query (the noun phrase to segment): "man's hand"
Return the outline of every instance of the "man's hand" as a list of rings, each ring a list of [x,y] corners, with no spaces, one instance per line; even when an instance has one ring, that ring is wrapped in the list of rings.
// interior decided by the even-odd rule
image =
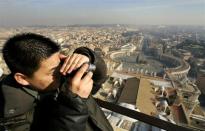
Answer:
[[[84,63],[89,62],[89,58],[87,56],[75,53],[73,54],[72,55],[67,57],[68,56],[62,55],[60,55],[60,59],[64,61],[64,62],[60,70],[60,71],[63,75],[67,75],[65,74],[70,73],[74,70],[78,68],[84,64]]]
[[[74,93],[78,95],[83,98],[88,98],[89,95],[91,91],[93,86],[93,82],[92,77],[93,73],[91,72],[88,73],[84,76],[83,76],[86,71],[88,67],[88,64],[84,64],[78,71],[73,78],[72,78],[68,81],[69,83],[69,88],[68,86],[69,90],[70,90]]]
[[[70,91],[78,95],[83,98],[87,98],[89,95],[91,91],[93,86],[93,82],[92,77],[93,73],[91,72],[87,73],[84,77],[84,75],[87,70],[89,65],[87,64],[83,64],[89,62],[89,58],[87,56],[75,53],[70,56],[60,55],[60,59],[64,62],[60,70],[60,72],[64,75],[65,75],[72,72],[74,70],[80,67],[80,68],[74,76],[74,77],[69,79],[68,82],[69,87],[68,88]]]

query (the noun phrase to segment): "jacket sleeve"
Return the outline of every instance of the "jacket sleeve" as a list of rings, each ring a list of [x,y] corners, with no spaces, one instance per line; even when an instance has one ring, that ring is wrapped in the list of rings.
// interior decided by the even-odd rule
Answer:
[[[61,127],[62,131],[68,131],[66,130],[73,131],[78,131],[85,130],[87,121],[88,119],[88,110],[86,104],[86,99],[81,98],[77,95],[76,95],[71,92],[67,93],[61,92],[58,97],[57,100],[59,104],[58,113],[59,111],[59,117],[56,117],[60,119],[54,119],[54,124],[58,124],[58,126],[56,129],[56,131],[59,131],[59,127]]]
[[[88,120],[88,109],[86,105],[86,99],[81,98],[71,92],[60,92],[54,101],[53,97],[47,97],[39,103],[35,111],[34,118],[30,131],[78,131],[82,131],[86,129],[86,125]]]
[[[104,60],[99,56],[95,54],[92,50],[86,47],[79,47],[81,48],[77,48],[74,52],[75,53],[81,54],[86,56],[90,59],[90,63],[94,64],[96,65],[96,69],[93,73],[93,78],[92,78],[94,82],[94,86],[92,90],[92,94],[94,94],[98,91],[102,84],[103,83],[106,81],[107,77],[107,67]]]

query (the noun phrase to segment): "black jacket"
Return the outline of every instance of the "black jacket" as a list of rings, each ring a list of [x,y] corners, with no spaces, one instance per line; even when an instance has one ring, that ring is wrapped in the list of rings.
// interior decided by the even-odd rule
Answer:
[[[63,92],[64,84],[60,87],[60,91],[55,91],[44,93],[38,93],[23,87],[16,83],[12,76],[10,75],[1,82],[0,95],[0,131],[4,128],[8,128],[14,131],[70,131],[111,131],[113,130],[110,124],[99,107],[94,100],[91,95],[86,99],[84,99],[76,95],[71,92]],[[82,47],[75,50],[75,53],[83,54],[89,57],[91,62],[97,66],[96,70],[94,73],[93,77],[95,85],[100,85],[105,81],[106,77],[106,66],[104,62],[101,58],[97,58],[93,52],[89,48]],[[92,92],[96,92],[98,89],[97,87],[92,87],[96,90]]]

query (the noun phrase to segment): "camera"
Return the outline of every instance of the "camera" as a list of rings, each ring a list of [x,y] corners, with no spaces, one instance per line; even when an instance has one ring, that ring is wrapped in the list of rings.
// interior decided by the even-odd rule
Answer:
[[[83,76],[83,77],[89,72],[94,72],[96,70],[96,66],[94,64],[88,63],[84,63],[83,65],[78,68],[74,70],[70,73],[66,75],[67,78],[70,77],[76,76],[75,75],[78,71],[84,64],[88,64],[89,65],[88,68]]]

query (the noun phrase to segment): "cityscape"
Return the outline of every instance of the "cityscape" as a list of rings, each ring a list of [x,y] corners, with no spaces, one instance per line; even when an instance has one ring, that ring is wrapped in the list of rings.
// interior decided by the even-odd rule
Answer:
[[[83,46],[91,48],[96,54],[101,56],[105,61],[108,70],[107,79],[98,92],[94,96],[95,98],[125,107],[135,111],[140,112],[177,125],[189,127],[199,130],[204,130],[205,126],[205,44],[205,26],[161,25],[150,25],[144,26],[124,24],[96,24],[82,25],[57,26],[34,26],[12,27],[0,27],[0,49],[8,38],[18,33],[31,32],[43,35],[50,38],[61,46],[61,52],[66,55],[70,54],[77,48]],[[115,131],[162,131],[164,130],[156,127],[111,111],[103,108],[105,114]],[[1,51],[0,59],[1,75],[10,73],[3,59]]]

